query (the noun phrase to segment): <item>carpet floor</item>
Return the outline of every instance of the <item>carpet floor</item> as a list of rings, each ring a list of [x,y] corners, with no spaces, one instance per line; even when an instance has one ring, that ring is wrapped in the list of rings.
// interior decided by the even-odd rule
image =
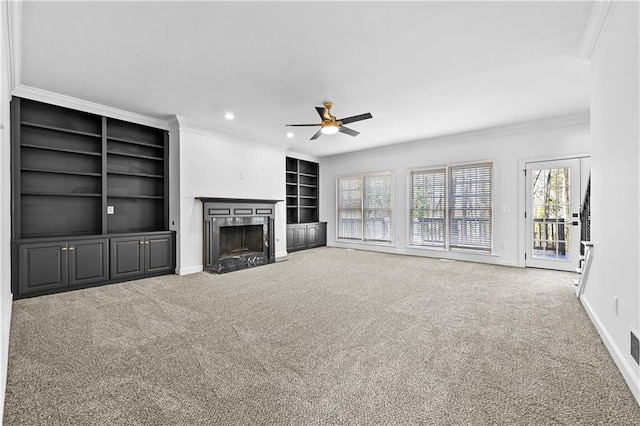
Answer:
[[[572,289],[572,273],[515,268],[323,247],[290,254],[288,261],[222,275],[201,273],[184,276],[172,275],[17,301],[13,303],[7,389],[4,416],[4,425],[321,425],[329,424],[520,425],[640,425],[640,409]]]

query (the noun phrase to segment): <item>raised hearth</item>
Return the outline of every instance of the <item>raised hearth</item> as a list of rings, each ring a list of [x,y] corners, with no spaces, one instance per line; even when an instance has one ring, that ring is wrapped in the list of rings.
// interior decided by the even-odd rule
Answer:
[[[195,197],[203,202],[203,263],[205,271],[216,273],[224,273],[262,265],[275,262],[275,250],[273,234],[275,215],[275,205],[279,200],[239,199],[203,197]]]

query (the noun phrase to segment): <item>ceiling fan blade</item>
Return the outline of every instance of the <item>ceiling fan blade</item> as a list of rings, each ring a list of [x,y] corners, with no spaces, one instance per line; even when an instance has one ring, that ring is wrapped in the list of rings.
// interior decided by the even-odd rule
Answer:
[[[354,116],[344,118],[337,120],[344,124],[348,124],[354,122],[372,118],[372,115],[369,113],[365,113],[367,114],[362,114]]]
[[[353,130],[343,126],[340,126],[339,128],[339,132],[349,135],[354,137],[360,134],[360,132]]]
[[[301,127],[316,126],[320,126],[320,124],[287,124],[284,126],[295,127]]]
[[[310,140],[314,140],[318,138],[322,135],[322,131],[320,129],[318,132],[313,135],[310,139]]]
[[[329,120],[331,119],[325,107],[315,107],[316,110],[320,116],[323,121],[325,120]]]

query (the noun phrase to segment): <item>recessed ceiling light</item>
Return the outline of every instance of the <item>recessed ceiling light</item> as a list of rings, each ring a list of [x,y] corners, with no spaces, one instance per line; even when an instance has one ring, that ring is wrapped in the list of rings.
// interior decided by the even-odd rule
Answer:
[[[294,136],[295,135],[291,132],[289,132],[285,135],[289,138],[293,138]]]
[[[229,112],[227,112],[226,114],[225,112],[224,118],[227,120],[233,120],[235,117],[233,113]]]

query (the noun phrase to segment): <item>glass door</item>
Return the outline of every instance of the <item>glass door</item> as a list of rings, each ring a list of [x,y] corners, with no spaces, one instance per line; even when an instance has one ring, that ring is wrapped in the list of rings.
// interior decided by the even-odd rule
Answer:
[[[526,266],[571,271],[578,267],[580,238],[580,222],[579,218],[580,204],[580,159],[575,159],[527,163],[526,170],[527,199],[526,214],[527,239]]]

